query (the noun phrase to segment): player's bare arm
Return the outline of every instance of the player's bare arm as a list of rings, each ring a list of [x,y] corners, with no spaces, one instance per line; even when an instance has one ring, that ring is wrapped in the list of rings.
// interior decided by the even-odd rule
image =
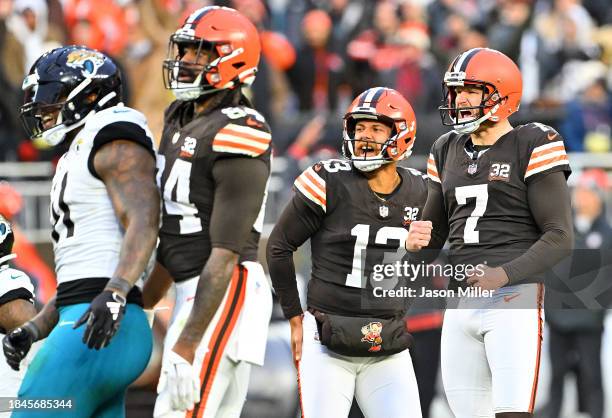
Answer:
[[[125,230],[125,234],[120,254],[119,261],[114,277],[123,279],[133,286],[144,270],[155,247],[158,231],[160,199],[158,189],[155,180],[155,161],[148,150],[132,141],[120,140],[115,140],[101,147],[94,157],[94,164],[95,170],[104,182],[111,200],[118,219]],[[113,290],[127,295],[127,290],[113,287]]]
[[[238,261],[239,255],[229,250],[221,248],[213,248],[209,260],[206,264],[199,279],[192,312],[178,341],[172,349],[192,364],[195,351],[201,340],[207,327],[221,302],[229,284],[234,268]]]
[[[173,281],[172,277],[164,266],[157,262],[153,270],[143,286],[143,309],[153,309],[165,295],[171,286]]]
[[[30,322],[35,325],[39,333],[39,339],[45,338],[50,333],[57,323],[59,319],[59,314],[56,308],[56,298],[52,297],[44,306],[38,314],[32,318]]]
[[[239,259],[240,248],[247,238],[260,210],[268,175],[268,168],[262,161],[254,159],[239,158],[218,160],[213,168],[213,176],[215,180],[215,195],[210,224],[210,235],[213,248],[199,279],[193,307],[186,324],[173,350],[189,362],[193,362],[195,351],[222,300]]]
[[[297,364],[301,359],[302,354],[303,332],[303,315],[291,317],[289,321],[291,329],[291,348],[294,360]]]
[[[0,306],[0,327],[7,331],[9,331],[23,324],[27,321],[34,317],[37,313],[33,303],[23,299],[14,299]]]
[[[56,299],[54,295],[37,315],[33,305],[25,300],[20,300],[23,304],[13,304],[14,311],[3,313],[19,316],[22,321],[7,334],[2,342],[4,354],[9,365],[15,370],[19,370],[21,361],[26,357],[33,343],[47,337],[58,322],[59,316],[55,303]],[[12,304],[16,300],[3,305],[0,309]],[[30,315],[24,321],[25,315]],[[30,305],[27,309],[24,304]],[[4,318],[0,312],[0,318]],[[7,330],[12,328],[5,327]]]

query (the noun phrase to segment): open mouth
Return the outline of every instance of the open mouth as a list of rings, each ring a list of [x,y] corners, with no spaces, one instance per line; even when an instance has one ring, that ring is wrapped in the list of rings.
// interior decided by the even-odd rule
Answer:
[[[370,144],[367,143],[357,146],[358,154],[364,156],[370,155],[374,155],[377,151],[376,147]]]
[[[56,115],[52,114],[47,114],[42,117],[42,124],[45,130],[55,125],[56,117]]]
[[[460,109],[462,110],[458,110],[458,119],[459,121],[463,121],[467,119],[470,119],[474,117],[474,113],[472,109]]]

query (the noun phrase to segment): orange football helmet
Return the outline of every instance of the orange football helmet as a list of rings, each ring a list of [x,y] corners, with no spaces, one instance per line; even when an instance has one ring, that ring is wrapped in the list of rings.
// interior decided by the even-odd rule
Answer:
[[[343,153],[345,157],[351,159],[355,167],[362,171],[372,171],[387,163],[398,161],[410,155],[416,136],[416,118],[411,105],[402,95],[395,90],[383,87],[375,87],[362,92],[349,106],[343,120]],[[359,119],[377,120],[386,124],[392,128],[391,136],[383,145],[380,152],[376,155],[368,156],[367,152],[362,156],[357,156],[355,152],[355,127]],[[359,141],[368,142],[361,139]]]
[[[445,74],[443,83],[444,95],[444,103],[439,108],[443,125],[452,126],[458,133],[471,133],[477,130],[481,123],[487,120],[497,122],[507,118],[519,109],[522,92],[522,77],[519,68],[509,57],[496,50],[485,48],[475,48],[462,53],[454,59]],[[478,106],[458,108],[456,104],[456,87],[471,86],[482,89],[482,97]],[[473,110],[478,110],[478,114],[473,117]]]
[[[172,90],[178,100],[194,100],[203,95],[226,89],[233,89],[243,85],[250,85],[254,81],[260,57],[261,46],[258,31],[251,21],[235,10],[227,7],[210,6],[196,10],[187,17],[181,27],[169,39],[168,56],[163,65],[165,87]],[[187,46],[197,48],[196,62],[203,54],[209,54],[211,61],[202,65],[182,60]]]

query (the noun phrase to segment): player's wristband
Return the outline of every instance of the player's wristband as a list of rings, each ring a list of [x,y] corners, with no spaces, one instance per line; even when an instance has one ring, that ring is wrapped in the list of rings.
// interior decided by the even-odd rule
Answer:
[[[33,342],[35,342],[39,340],[40,339],[40,335],[41,333],[39,329],[32,321],[27,322],[21,326],[24,330],[25,329],[31,334]]]
[[[106,289],[114,291],[119,291],[125,295],[127,295],[132,287],[132,284],[131,284],[126,280],[120,277],[114,277],[106,284]]]

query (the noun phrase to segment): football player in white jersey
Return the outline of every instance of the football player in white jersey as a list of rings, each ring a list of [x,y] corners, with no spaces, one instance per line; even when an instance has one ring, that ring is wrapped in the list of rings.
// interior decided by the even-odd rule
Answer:
[[[17,257],[12,253],[14,237],[10,223],[0,214],[0,335],[4,336],[8,332],[29,320],[37,314],[34,305],[34,288],[30,279],[24,272],[10,267],[9,261]],[[0,397],[15,397],[20,384],[25,374],[25,367],[19,368],[19,364],[13,364],[10,358],[5,362],[0,362]],[[0,417],[10,417],[10,412],[0,410]],[[31,358],[32,353],[27,358]],[[10,366],[15,369],[11,370]]]
[[[41,56],[32,67],[22,86],[26,96],[21,111],[22,120],[32,139],[41,139],[53,146],[67,140],[68,150],[60,159],[52,184],[50,213],[52,222],[56,273],[58,285],[56,297],[33,319],[10,333],[4,338],[4,351],[16,362],[27,353],[31,342],[47,337],[27,373],[18,393],[18,397],[72,400],[72,408],[62,411],[63,417],[125,417],[124,395],[127,386],[137,378],[147,365],[152,347],[151,332],[143,309],[139,280],[145,273],[155,247],[159,221],[159,194],[155,180],[156,150],[144,115],[121,104],[121,75],[115,64],[102,53],[81,46],[69,46],[55,49]],[[14,411],[13,417],[26,416],[30,411]]]

